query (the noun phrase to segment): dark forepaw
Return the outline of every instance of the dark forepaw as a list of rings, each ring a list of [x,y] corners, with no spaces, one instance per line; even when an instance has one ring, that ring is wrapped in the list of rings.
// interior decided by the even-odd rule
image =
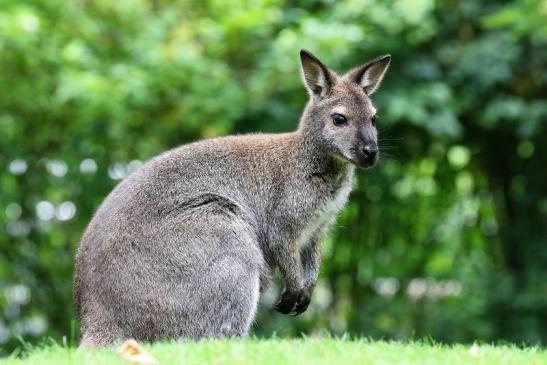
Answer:
[[[304,312],[307,308],[310,302],[311,298],[311,290],[305,288],[299,291],[293,291],[285,290],[282,294],[280,300],[274,305],[274,309],[283,314],[287,314],[295,316]]]
[[[283,314],[288,314],[295,308],[297,300],[298,300],[299,292],[286,290],[282,294],[280,300],[274,305],[274,309]]]
[[[302,313],[306,311],[310,303],[311,299],[311,290],[304,289],[300,294],[299,298],[297,301],[296,306],[291,314],[292,315],[297,315]]]

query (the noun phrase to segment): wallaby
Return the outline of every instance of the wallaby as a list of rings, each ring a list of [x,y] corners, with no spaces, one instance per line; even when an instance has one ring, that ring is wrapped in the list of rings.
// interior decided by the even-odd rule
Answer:
[[[280,134],[256,134],[209,139],[175,148],[149,161],[119,184],[101,205],[85,231],[77,253],[74,280],[74,298],[81,331],[81,346],[107,346],[129,338],[145,341],[153,341],[165,339],[246,336],[253,321],[261,291],[267,286],[274,271],[278,269],[285,287],[274,309],[284,314],[298,315],[307,309],[318,276],[320,261],[320,240],[346,201],[351,189],[355,166],[366,168],[374,165],[379,157],[376,124],[376,110],[369,99],[379,85],[390,62],[390,55],[382,56],[339,76],[305,49],[300,54],[303,80],[310,96],[296,132]]]

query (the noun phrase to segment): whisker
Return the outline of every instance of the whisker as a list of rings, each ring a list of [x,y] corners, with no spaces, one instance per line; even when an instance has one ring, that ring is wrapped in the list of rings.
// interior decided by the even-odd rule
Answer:
[[[378,144],[380,150],[399,150],[400,148],[400,146],[394,145],[390,145]]]
[[[401,141],[405,139],[403,138],[387,137],[380,137],[379,136],[378,141]]]
[[[380,160],[392,160],[398,162],[400,162],[400,160],[399,156],[395,156],[387,153],[380,153]]]

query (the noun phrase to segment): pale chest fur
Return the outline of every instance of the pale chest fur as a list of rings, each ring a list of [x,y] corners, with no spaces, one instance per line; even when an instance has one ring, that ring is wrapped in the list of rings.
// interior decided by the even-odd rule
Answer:
[[[351,190],[353,173],[348,173],[348,175],[343,177],[340,185],[331,193],[319,197],[317,205],[310,216],[306,221],[300,234],[298,243],[299,247],[303,247],[311,243],[317,234],[324,234],[329,226],[335,221],[337,215],[345,205]]]

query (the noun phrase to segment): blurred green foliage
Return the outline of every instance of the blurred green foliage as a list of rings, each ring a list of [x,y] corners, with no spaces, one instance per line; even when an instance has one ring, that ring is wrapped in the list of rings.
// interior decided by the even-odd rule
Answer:
[[[276,288],[265,293],[256,328],[257,335],[340,333],[399,339],[428,336],[444,342],[505,340],[546,344],[547,340],[547,0],[494,1],[372,0],[243,1],[141,0],[0,0],[0,327],[0,345],[7,351],[17,344],[17,335],[30,342],[47,334],[58,340],[70,335],[74,316],[71,295],[73,256],[83,230],[97,206],[119,180],[145,160],[169,148],[201,138],[254,131],[276,132],[294,130],[307,97],[299,78],[298,50],[306,47],[332,67],[341,71],[384,53],[392,53],[393,64],[375,100],[382,116],[379,122],[383,159],[378,168],[359,172],[349,204],[325,243],[322,276],[309,311],[299,318],[284,317],[271,310]]]

